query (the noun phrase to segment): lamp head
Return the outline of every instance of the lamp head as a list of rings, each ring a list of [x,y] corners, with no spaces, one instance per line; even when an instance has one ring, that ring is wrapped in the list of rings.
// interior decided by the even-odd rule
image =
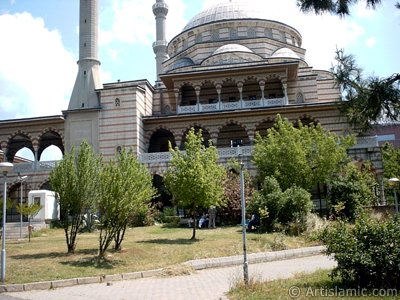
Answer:
[[[389,183],[389,185],[394,186],[398,185],[400,181],[400,179],[399,179],[395,177],[388,179]]]
[[[19,181],[21,181],[21,182],[28,178],[28,176],[24,175],[26,176],[21,176],[23,177],[19,176]]]
[[[1,162],[0,165],[0,172],[4,174],[5,175],[6,175],[12,171],[14,166],[12,163],[8,162]]]

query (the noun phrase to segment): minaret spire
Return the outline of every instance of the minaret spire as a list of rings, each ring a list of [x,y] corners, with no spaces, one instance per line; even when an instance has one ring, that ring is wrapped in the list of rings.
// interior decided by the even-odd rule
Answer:
[[[155,16],[156,22],[156,40],[153,44],[153,50],[156,55],[157,73],[157,81],[161,81],[159,75],[164,72],[162,64],[168,58],[167,49],[167,43],[166,38],[165,27],[166,16],[168,13],[168,5],[162,0],[156,0],[156,2],[152,8]]]
[[[78,73],[69,103],[68,110],[95,108],[100,108],[100,103],[96,89],[100,89],[103,88],[99,74],[99,68],[100,62],[98,58],[98,0],[80,0],[79,42],[79,50]]]

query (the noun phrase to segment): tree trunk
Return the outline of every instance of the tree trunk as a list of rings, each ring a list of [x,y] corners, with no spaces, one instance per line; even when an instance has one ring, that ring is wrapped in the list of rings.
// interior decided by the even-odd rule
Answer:
[[[127,220],[117,231],[115,235],[114,242],[114,250],[119,251],[121,250],[121,246],[122,242],[123,241],[127,226]]]
[[[190,240],[195,240],[196,238],[196,222],[197,224],[196,219],[196,210],[194,207],[193,212],[193,229],[192,236]]]

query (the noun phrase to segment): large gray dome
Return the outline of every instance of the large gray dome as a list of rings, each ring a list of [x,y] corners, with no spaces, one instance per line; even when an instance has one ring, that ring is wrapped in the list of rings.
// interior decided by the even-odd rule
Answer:
[[[192,18],[184,28],[183,31],[185,31],[198,26],[218,21],[225,20],[237,19],[260,18],[256,11],[250,9],[248,5],[241,4],[235,1],[227,1],[214,5],[199,13]]]

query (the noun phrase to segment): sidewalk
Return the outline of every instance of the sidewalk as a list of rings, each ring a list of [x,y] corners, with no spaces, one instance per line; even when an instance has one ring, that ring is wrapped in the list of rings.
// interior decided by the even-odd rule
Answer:
[[[62,288],[0,294],[0,300],[4,296],[10,296],[17,299],[40,299],[77,300],[91,299],[102,300],[155,299],[226,299],[225,294],[234,282],[243,278],[243,265],[203,269],[207,267],[218,266],[234,261],[238,257],[231,257],[231,259],[223,258],[211,260],[202,260],[189,262],[186,264],[197,265],[198,270],[193,275],[170,277],[162,277],[158,276],[131,280],[111,281],[101,283],[78,285]],[[296,248],[296,252],[290,250],[279,260],[249,264],[249,276],[264,280],[272,280],[280,278],[287,278],[299,272],[312,272],[318,269],[328,269],[334,267],[335,263],[322,254],[304,257],[307,247],[300,250]],[[282,250],[274,254],[284,253]],[[297,257],[288,259],[288,256]],[[274,255],[277,260],[279,255]],[[218,259],[220,263],[216,263]]]

